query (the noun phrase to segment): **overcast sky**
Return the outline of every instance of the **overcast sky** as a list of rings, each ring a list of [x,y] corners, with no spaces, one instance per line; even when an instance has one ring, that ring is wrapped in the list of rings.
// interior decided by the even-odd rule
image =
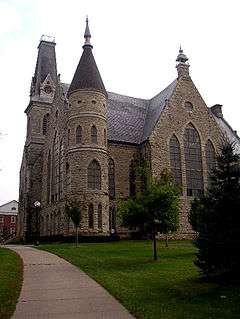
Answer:
[[[232,0],[225,1],[217,0],[200,1],[174,0],[163,1],[159,0],[114,0],[70,0],[66,1],[52,0],[0,0],[0,85],[1,91],[0,114],[0,205],[7,201],[18,199],[19,172],[26,132],[26,117],[24,111],[29,101],[29,89],[36,61],[38,43],[42,34],[55,36],[58,72],[63,82],[70,82],[73,75],[82,51],[83,37],[85,26],[85,18],[88,13],[95,58],[107,90],[136,97],[151,98],[167,86],[176,76],[175,62],[180,43],[189,59],[191,76],[207,105],[222,104],[224,116],[234,129],[240,133],[240,100],[239,96],[240,52],[239,32],[240,28],[239,8],[240,2]]]

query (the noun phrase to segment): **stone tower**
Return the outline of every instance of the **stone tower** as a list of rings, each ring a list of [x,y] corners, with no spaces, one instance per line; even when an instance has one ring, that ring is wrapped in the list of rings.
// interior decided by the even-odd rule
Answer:
[[[19,233],[21,237],[28,236],[28,233],[34,234],[37,230],[35,226],[33,228],[32,225],[36,225],[34,213],[34,201],[41,201],[42,177],[42,162],[43,148],[46,138],[46,134],[48,123],[48,121],[57,86],[57,72],[55,50],[55,43],[53,39],[42,35],[38,49],[38,53],[36,66],[34,75],[32,79],[30,94],[30,101],[25,111],[27,118],[27,132],[22,163],[20,173],[19,211],[24,213],[20,214],[20,220],[19,224],[21,225]]]
[[[67,197],[71,200],[75,200],[84,203],[84,216],[81,225],[81,232],[91,234],[108,234],[109,230],[109,207],[108,184],[108,158],[107,135],[107,94],[92,52],[92,46],[90,42],[91,37],[87,18],[86,23],[86,28],[84,36],[85,40],[83,47],[83,52],[71,83],[68,91],[69,107],[67,131],[68,137],[68,157],[66,166],[68,183],[67,192]]]

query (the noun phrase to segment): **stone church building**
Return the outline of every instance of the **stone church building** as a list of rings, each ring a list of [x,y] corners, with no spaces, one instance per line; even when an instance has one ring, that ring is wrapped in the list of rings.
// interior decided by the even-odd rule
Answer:
[[[176,183],[182,188],[179,237],[187,238],[193,233],[187,219],[190,203],[194,196],[199,196],[206,190],[210,182],[209,173],[215,164],[215,157],[224,139],[235,142],[237,151],[240,151],[240,139],[223,117],[221,105],[207,106],[190,77],[188,59],[181,48],[176,60],[177,78],[158,94],[149,100],[125,96],[115,93],[107,92],[94,58],[89,28],[87,20],[82,55],[70,84],[62,83],[57,72],[54,40],[44,37],[40,41],[35,72],[32,79],[29,104],[25,111],[27,118],[27,133],[20,173],[19,214],[19,236],[24,239],[28,236],[39,233],[43,236],[70,236],[74,230],[65,212],[66,201],[76,200],[84,206],[80,234],[90,236],[108,236],[111,232],[122,233],[117,216],[116,199],[133,196],[135,191],[135,177],[134,168],[140,159],[146,161],[149,165],[152,175],[157,178],[163,169],[171,171]]]

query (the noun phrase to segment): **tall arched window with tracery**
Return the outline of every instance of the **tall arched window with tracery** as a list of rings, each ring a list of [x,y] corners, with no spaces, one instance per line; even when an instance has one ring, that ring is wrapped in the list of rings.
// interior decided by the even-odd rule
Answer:
[[[104,129],[104,145],[107,146],[107,140],[106,129]]]
[[[64,144],[62,139],[60,142],[59,163],[59,198],[61,199],[63,196],[63,184],[64,180],[63,176],[64,170]]]
[[[27,137],[30,137],[31,131],[31,119],[32,118],[28,117],[27,126]]]
[[[98,229],[100,229],[101,231],[102,227],[102,206],[100,203],[98,206]]]
[[[50,203],[51,196],[50,198],[51,192],[51,154],[50,150],[49,150],[47,162],[47,203]]]
[[[108,169],[109,185],[109,194],[110,198],[114,198],[115,196],[115,169],[114,160],[111,158],[109,158],[108,165]]]
[[[95,125],[94,124],[91,128],[91,143],[97,144],[97,129]]]
[[[89,164],[88,169],[88,188],[94,190],[100,190],[101,188],[101,169],[100,165],[97,160],[94,160]]]
[[[70,129],[68,129],[67,134],[67,144],[69,147],[70,143]]]
[[[116,233],[116,210],[115,206],[110,206],[109,209],[109,230],[111,234],[114,233]]]
[[[129,194],[132,198],[133,197],[136,195],[136,173],[135,162],[136,161],[132,160],[129,167]]]
[[[81,144],[82,142],[82,130],[81,126],[78,126],[76,130],[76,144]]]
[[[42,134],[45,135],[47,134],[49,122],[49,114],[47,114],[49,113],[45,114],[43,118],[42,129]]]
[[[203,181],[202,158],[201,147],[201,143],[199,135],[197,131],[191,123],[185,128],[184,139],[184,146],[185,158],[186,168],[187,190],[187,196],[201,196],[204,191]]]
[[[173,135],[170,140],[170,160],[171,172],[175,182],[177,186],[181,189],[182,189],[182,176],[181,161],[181,157],[180,144],[176,136],[174,135]]]
[[[216,166],[216,156],[213,144],[212,143],[209,139],[206,144],[205,150],[206,158],[207,172],[208,188],[211,188],[212,181],[211,179],[211,175],[212,171]]]
[[[51,182],[52,189],[51,193],[52,201],[53,202],[58,200],[59,192],[59,140],[57,132],[56,131],[53,142],[52,161],[52,184]]]
[[[91,229],[95,228],[94,227],[94,211],[93,204],[90,204],[88,208],[88,227]]]

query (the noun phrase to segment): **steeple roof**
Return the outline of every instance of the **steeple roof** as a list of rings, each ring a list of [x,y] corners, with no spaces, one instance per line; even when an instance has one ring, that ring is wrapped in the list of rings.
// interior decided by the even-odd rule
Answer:
[[[107,94],[99,71],[92,52],[92,46],[90,42],[91,35],[88,24],[88,18],[86,21],[86,28],[84,36],[85,38],[85,43],[83,46],[83,52],[76,70],[71,83],[68,91],[68,95],[77,90],[82,89],[91,89],[99,91],[105,94]]]
[[[55,85],[56,85],[57,81],[57,68],[56,64],[55,45],[55,41],[45,36],[42,36],[40,43],[38,47],[38,54],[36,66],[34,75],[32,81],[31,96],[39,96],[40,92],[40,87],[43,82],[49,74],[51,78]]]

